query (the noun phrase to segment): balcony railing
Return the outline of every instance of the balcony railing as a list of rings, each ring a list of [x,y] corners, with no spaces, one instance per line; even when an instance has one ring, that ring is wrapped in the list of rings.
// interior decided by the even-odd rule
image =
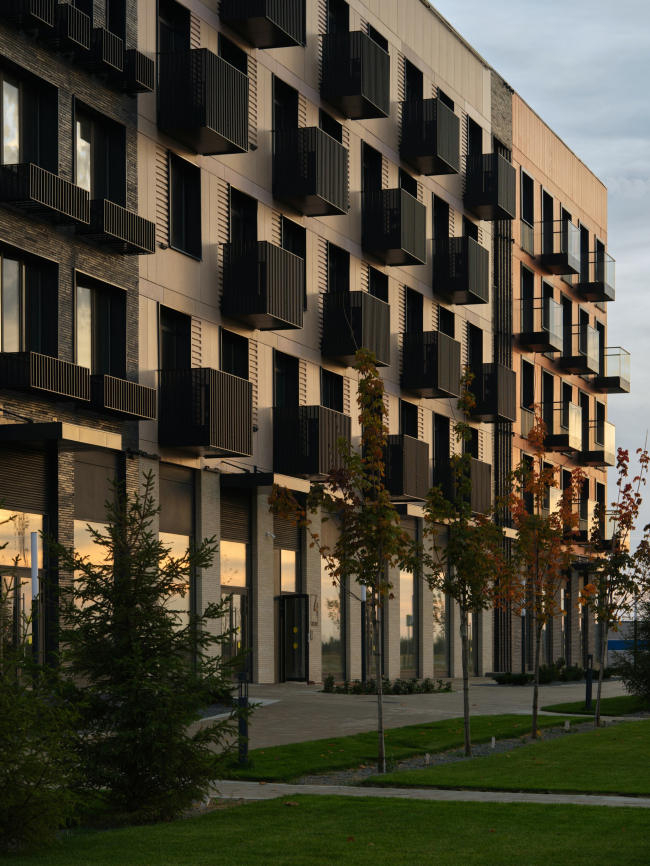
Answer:
[[[561,306],[551,298],[538,299],[522,300],[521,307],[521,329],[518,337],[521,345],[533,351],[540,352],[562,352],[564,335],[563,322],[563,311]]]
[[[355,119],[388,117],[390,112],[390,55],[364,32],[355,31],[350,33],[327,34],[322,37],[322,67],[321,96],[332,104],[348,118]]]
[[[520,433],[521,437],[527,439],[535,424],[535,415],[533,411],[524,407],[521,407],[521,431]]]
[[[571,373],[579,374],[600,373],[600,335],[598,331],[589,325],[576,325],[564,330],[564,337],[562,355],[556,359],[562,368]]]
[[[18,27],[28,30],[40,28],[47,30],[52,28],[54,24],[55,0],[4,0],[2,6],[1,17]]]
[[[554,221],[545,221],[537,224],[538,239],[536,245],[538,252],[538,259],[545,269],[551,273],[561,275],[572,275],[580,273],[580,229],[567,220],[558,220]]]
[[[402,103],[402,135],[400,153],[402,158],[424,175],[431,176],[460,173],[460,120],[451,109],[437,98]]]
[[[548,517],[552,514],[557,511],[560,506],[562,498],[562,491],[556,487],[548,487],[542,504],[541,511],[543,517]]]
[[[121,417],[134,418],[142,420],[156,420],[156,413],[157,395],[155,389],[119,378],[104,374],[91,376],[91,398],[92,406],[102,412],[107,412]]]
[[[547,450],[561,452],[580,451],[582,447],[582,410],[580,406],[569,402],[557,402],[542,404],[542,416],[546,429],[546,433],[544,443]]]
[[[465,206],[482,220],[507,220],[514,219],[516,214],[516,170],[504,157],[497,153],[466,156],[466,189],[464,198]]]
[[[77,64],[87,71],[96,74],[104,74],[121,73],[123,69],[123,40],[105,28],[93,28],[91,32],[90,49],[78,49],[75,53],[74,59]]]
[[[601,362],[599,374],[594,377],[591,381],[593,388],[604,393],[630,393],[630,353],[620,347],[606,347]]]
[[[529,223],[525,220],[521,218],[520,225],[520,242],[521,248],[531,256],[535,256],[535,231],[534,226]]]
[[[392,499],[404,501],[412,500],[425,501],[429,488],[429,447],[427,443],[406,435],[388,435],[384,458],[385,464],[385,476],[384,483],[390,494]]]
[[[574,508],[576,508],[578,516],[578,522],[575,530],[573,534],[576,541],[583,543],[589,542],[591,537],[594,526],[594,517],[598,502],[582,497],[574,503]]]
[[[305,17],[305,0],[222,0],[220,8],[220,19],[253,46],[265,49],[298,46],[304,43]]]
[[[402,188],[364,192],[362,196],[363,218],[362,239],[362,249],[390,266],[418,265],[426,263],[426,207]]]
[[[312,127],[278,131],[274,132],[274,161],[273,196],[304,215],[311,216],[346,215],[349,207],[348,178],[348,152],[345,147],[319,128]]]
[[[470,415],[477,420],[491,423],[512,422],[516,421],[516,375],[514,371],[500,364],[493,363],[471,364],[468,369],[474,377],[468,389],[473,394],[475,405],[470,411]]]
[[[223,314],[243,322],[258,330],[279,330],[301,328],[303,320],[304,294],[304,260],[290,252],[265,241],[255,243],[227,244],[223,246],[224,284],[221,308]]]
[[[136,49],[126,49],[123,55],[123,66],[122,71],[115,71],[109,75],[109,79],[112,86],[121,91],[130,95],[134,95],[138,93],[155,92],[155,64],[153,60]]]
[[[250,456],[252,452],[252,384],[248,381],[226,373],[208,368],[165,370],[159,372],[160,391],[159,406],[159,441],[161,446],[174,448],[196,454],[208,453],[217,456]]]
[[[433,284],[434,292],[442,297],[450,303],[466,305],[489,302],[490,267],[488,250],[469,237],[438,239],[434,245]]]
[[[33,164],[26,163],[15,165],[5,165],[0,167],[0,202],[10,204],[32,216],[38,217],[60,225],[89,224],[90,208],[89,195],[87,191]]]
[[[333,469],[342,468],[342,461],[337,446],[337,441],[340,437],[350,443],[351,431],[351,420],[349,416],[321,406],[300,406],[298,407],[277,407],[273,409],[273,466],[276,473],[297,477],[312,478],[323,478]]]
[[[69,3],[55,3],[54,26],[45,25],[39,29],[39,37],[41,41],[62,52],[89,52],[91,45],[91,33],[92,25],[90,17]]]
[[[492,504],[492,490],[491,465],[478,460],[470,457],[469,467],[471,487],[469,498],[472,513],[484,513],[489,510]],[[453,501],[456,497],[456,477],[452,460],[445,458],[434,458],[433,463],[433,485],[441,488],[443,494],[448,501]]]
[[[575,285],[576,290],[587,300],[595,302],[615,301],[615,260],[608,254],[603,251],[598,251],[589,255],[588,262],[581,262],[580,276],[578,281]]]
[[[350,366],[354,364],[356,350],[364,348],[374,353],[378,366],[388,366],[390,362],[390,305],[362,290],[352,292],[330,293],[322,294],[323,312],[323,331],[321,351],[324,356],[337,360]]]
[[[31,352],[21,352],[19,353],[0,353],[0,387],[60,398],[69,398],[79,401],[89,401],[91,396],[90,389],[90,374],[88,369],[56,358]]]
[[[90,204],[90,225],[77,227],[77,234],[109,248],[122,255],[136,255],[151,254],[155,252],[155,224],[147,220],[135,213],[108,200],[93,200]]]
[[[242,153],[248,151],[248,77],[209,50],[204,48],[159,54],[159,103],[158,124],[160,129],[183,143],[196,153],[206,155],[213,154]]]
[[[615,428],[614,424],[604,421],[592,420],[583,430],[583,446],[580,455],[580,462],[586,465],[603,467],[616,465]]]
[[[461,355],[461,343],[438,331],[406,333],[402,335],[402,362],[401,384],[402,388],[427,398],[446,397],[458,397],[460,393]]]

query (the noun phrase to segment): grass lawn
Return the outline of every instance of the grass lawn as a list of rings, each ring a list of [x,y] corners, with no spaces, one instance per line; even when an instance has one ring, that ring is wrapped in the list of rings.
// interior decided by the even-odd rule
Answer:
[[[496,790],[558,791],[650,795],[650,722],[627,722],[607,728],[560,738],[516,749],[511,752],[477,758],[470,762],[434,766],[430,768],[393,773],[368,779],[364,784],[394,787],[474,788]]]
[[[288,808],[284,800],[258,802],[230,808],[184,821],[112,831],[69,834],[60,846],[29,856],[10,856],[5,862],[11,866],[113,866],[118,863],[133,866],[252,866],[269,863],[276,866],[347,865],[356,866],[456,866],[461,863],[507,866],[576,866],[606,863],[610,866],[647,866],[649,859],[647,843],[650,826],[649,810],[632,808],[525,804],[441,803],[407,800],[294,795],[290,802],[299,804]]]
[[[377,755],[377,735],[374,731],[350,736],[304,742],[250,751],[251,766],[243,771],[234,763],[224,778],[232,779],[274,781],[291,781],[307,774],[319,774],[375,764]],[[419,754],[440,752],[463,746],[463,719],[456,719],[390,729],[386,733],[387,760],[399,760]],[[476,743],[490,742],[492,735],[499,739],[516,737],[530,732],[532,717],[517,715],[498,715],[494,716],[476,716],[471,719],[472,740]],[[560,726],[565,722],[562,718],[540,716],[539,727]],[[580,718],[573,718],[572,723],[581,723]]]
[[[638,697],[631,695],[624,695],[622,696],[610,697],[601,699],[601,713],[605,715],[622,715],[650,708],[649,704],[644,704]],[[546,711],[562,713],[573,713],[591,715],[595,715],[596,699],[595,694],[592,701],[592,707],[589,711],[585,707],[585,702],[564,703],[542,707],[541,709]]]

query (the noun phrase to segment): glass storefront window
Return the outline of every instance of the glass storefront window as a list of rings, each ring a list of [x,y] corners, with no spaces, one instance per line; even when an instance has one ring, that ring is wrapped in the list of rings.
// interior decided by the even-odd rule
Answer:
[[[407,572],[400,572],[400,674],[404,677],[417,677],[417,644],[416,637],[417,631],[414,586],[414,574]]]
[[[337,680],[343,680],[345,676],[343,629],[343,592],[341,588],[333,585],[332,576],[327,570],[324,562],[322,560],[321,569],[321,628],[322,650],[322,671],[323,677],[331,675]]]
[[[449,651],[447,621],[447,600],[445,594],[439,591],[434,591],[433,596],[433,641],[434,675],[441,677],[449,675]]]
[[[247,583],[247,547],[245,543],[221,540],[220,545],[221,579],[221,587],[246,587]]]

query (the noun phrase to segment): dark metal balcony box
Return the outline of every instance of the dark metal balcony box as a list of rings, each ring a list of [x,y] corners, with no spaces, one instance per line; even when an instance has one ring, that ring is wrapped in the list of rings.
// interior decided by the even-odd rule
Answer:
[[[408,333],[402,334],[402,363],[401,384],[402,388],[425,398],[450,397],[458,397],[460,393],[461,355],[461,343],[438,331]]]
[[[215,456],[250,456],[252,452],[252,384],[247,380],[209,368],[165,370],[159,372],[160,391],[159,404],[159,441],[161,445],[198,454],[209,454]]]
[[[123,40],[105,28],[93,28],[91,32],[90,50],[81,49],[75,52],[75,62],[89,73],[100,74],[121,73],[123,69]]]
[[[442,297],[450,303],[467,305],[489,302],[490,267],[489,252],[472,238],[466,237],[442,239],[434,242],[433,285],[434,292]]]
[[[372,191],[362,193],[363,222],[362,229],[362,249],[389,266],[419,265],[426,263],[426,207],[402,188],[397,189]]]
[[[424,175],[430,176],[460,173],[460,120],[451,109],[436,98],[402,103],[402,134],[400,152],[402,158]]]
[[[20,28],[27,30],[42,28],[46,31],[53,27],[55,11],[55,0],[4,0],[2,6],[1,17]]]
[[[224,282],[221,309],[223,314],[260,330],[279,330],[301,328],[303,320],[304,294],[304,260],[290,252],[265,241],[255,243],[227,244],[223,246]]]
[[[473,458],[469,458],[469,469],[471,488],[469,499],[472,513],[484,513],[490,509],[492,501],[491,465]],[[453,501],[456,496],[456,479],[454,466],[450,458],[435,458],[433,462],[433,485],[441,488],[444,497],[449,501]]]
[[[471,364],[469,370],[474,374],[474,378],[469,387],[470,392],[474,395],[475,406],[470,413],[471,417],[481,421],[491,423],[512,422],[516,421],[516,375],[514,371],[500,364],[493,363]]]
[[[323,478],[333,469],[342,468],[342,461],[336,446],[338,438],[342,438],[349,442],[351,435],[351,420],[349,416],[321,406],[300,406],[298,407],[277,407],[273,409],[273,468],[276,473],[297,477],[312,478]]]
[[[482,220],[510,220],[516,217],[516,170],[504,157],[497,153],[466,156],[466,190],[464,198],[465,206]]]
[[[70,225],[78,223],[89,224],[90,208],[89,195],[87,191],[31,163],[0,166],[0,202],[10,204],[28,214],[61,225]]]
[[[123,70],[114,70],[109,76],[109,81],[114,88],[130,95],[140,93],[155,92],[155,64],[153,60],[136,49],[128,49],[123,52]]]
[[[184,144],[196,153],[204,155],[247,152],[248,148],[248,77],[224,60],[207,49],[194,49],[187,51],[164,53],[159,55],[159,103],[158,124],[160,129]]]
[[[362,290],[353,292],[327,293],[322,296],[323,310],[323,332],[321,348],[322,354],[350,366],[355,363],[355,352],[362,347],[374,353],[378,367],[390,365],[390,305]]]
[[[254,47],[267,49],[298,46],[304,44],[305,16],[305,0],[221,0],[220,9],[220,19]]]
[[[92,24],[90,17],[69,3],[55,3],[54,22],[53,27],[46,23],[39,28],[39,37],[42,42],[63,53],[74,52],[90,52]]]
[[[90,371],[86,368],[53,357],[32,352],[20,352],[18,353],[0,353],[0,387],[60,398],[68,398],[84,401],[90,401]]]
[[[385,466],[385,474],[384,483],[391,495],[391,499],[405,501],[412,500],[425,501],[429,488],[429,445],[425,442],[406,435],[388,435],[384,458]]]
[[[120,417],[135,418],[142,420],[156,420],[157,393],[155,389],[133,382],[105,374],[91,376],[91,399],[92,407],[100,411],[116,415]]]
[[[274,136],[274,152],[273,195],[303,215],[312,216],[345,215],[349,208],[348,151],[344,146],[318,127],[275,131]]]
[[[106,200],[93,200],[91,204],[89,225],[76,228],[78,234],[123,255],[134,255],[151,254],[155,252],[155,224],[133,212]]]
[[[347,33],[327,34],[322,37],[322,67],[321,96],[348,118],[355,119],[388,117],[390,112],[390,55],[361,30]]]

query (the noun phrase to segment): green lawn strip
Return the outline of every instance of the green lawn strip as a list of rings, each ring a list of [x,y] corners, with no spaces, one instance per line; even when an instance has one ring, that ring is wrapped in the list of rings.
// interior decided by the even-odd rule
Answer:
[[[12,866],[113,866],[119,864],[138,866],[258,866],[264,862],[277,866],[367,866],[456,866],[461,863],[507,866],[573,866],[577,864],[606,863],[610,866],[647,866],[650,819],[647,809],[561,805],[473,803],[294,795],[288,798],[236,806],[189,820],[102,832],[75,832],[64,838],[60,845],[37,854],[11,856],[5,861]]]
[[[377,732],[368,732],[349,736],[303,742],[250,751],[251,766],[243,771],[234,762],[222,777],[229,779],[265,781],[291,781],[304,775],[319,774],[371,765],[377,761]],[[454,719],[390,729],[386,733],[387,760],[400,760],[419,754],[440,752],[463,746],[463,718]],[[472,717],[471,724],[473,742],[479,743],[489,742],[492,736],[502,739],[520,736],[530,731],[531,717],[508,714],[504,715]],[[565,721],[558,717],[540,716],[539,727],[560,726]],[[573,718],[572,723],[580,723],[580,718]]]
[[[601,713],[605,715],[623,715],[640,711],[646,709],[650,709],[650,705],[641,701],[637,696],[631,695],[621,695],[623,696],[610,697],[601,699]],[[542,707],[542,710],[551,712],[564,713],[573,713],[589,715],[595,715],[596,699],[594,695],[592,702],[592,708],[587,711],[584,700],[572,703],[564,703]]]
[[[650,722],[624,722],[610,727],[526,746],[512,751],[478,758],[469,762],[448,764],[372,777],[363,783],[369,786],[396,787],[430,787],[452,789],[472,789],[512,791],[544,791],[639,795],[650,795]]]

